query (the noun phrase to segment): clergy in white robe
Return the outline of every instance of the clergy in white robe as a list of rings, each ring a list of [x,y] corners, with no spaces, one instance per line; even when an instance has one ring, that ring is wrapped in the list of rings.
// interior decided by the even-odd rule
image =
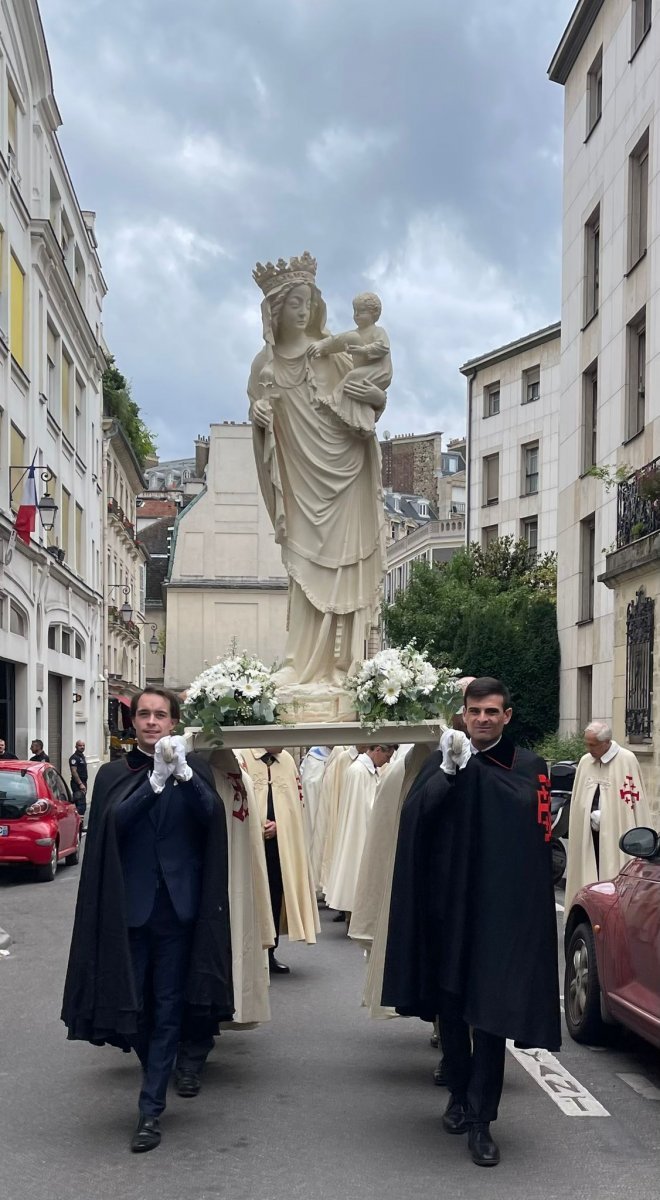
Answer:
[[[585,730],[585,742],[588,752],[580,759],[572,792],[569,825],[568,865],[565,896],[565,912],[567,916],[576,893],[583,885],[614,878],[629,859],[619,848],[619,839],[628,830],[635,827],[653,825],[637,759],[633,753],[613,741],[611,727],[603,721],[593,721]]]
[[[239,760],[230,750],[217,749],[201,752],[207,757],[213,772],[216,788],[224,804],[228,830],[230,915],[235,1015],[228,1029],[270,1021],[269,984],[267,950],[274,945],[275,936],[271,910],[261,824],[250,778],[241,768]]]
[[[388,766],[380,772],[380,780],[368,825],[364,849],[360,865],[349,931],[349,936],[370,949],[384,892],[388,889],[388,866],[391,858],[393,864],[395,854],[404,779],[408,780],[406,794],[411,782],[407,755],[414,747],[409,744],[398,748]],[[420,746],[421,757],[414,755],[420,766],[429,751],[428,747]]]
[[[353,909],[360,864],[365,843],[369,818],[374,802],[379,779],[379,768],[388,763],[397,747],[393,745],[377,745],[360,754],[347,771],[340,798],[336,841],[334,855],[326,890],[326,899],[329,907],[349,914]]]
[[[406,756],[403,773],[398,762],[391,765],[388,778],[384,780],[378,793],[372,816],[383,808],[382,822],[386,835],[381,840],[374,829],[362,861],[368,854],[375,868],[367,868],[372,882],[371,889],[365,896],[361,914],[356,907],[349,931],[351,937],[355,931],[370,949],[366,980],[362,1004],[367,1007],[372,1018],[379,1019],[397,1016],[396,1011],[381,1004],[385,956],[387,944],[392,884],[400,820],[402,807],[415,780],[432,749],[429,744],[417,744],[411,748]],[[382,854],[381,874],[376,872],[375,864]],[[395,770],[400,777],[400,785],[397,790]]]
[[[308,839],[308,845],[311,849],[320,801],[323,780],[326,768],[331,751],[331,747],[325,746],[314,746],[309,750],[300,763],[300,775],[303,791]]]
[[[326,766],[312,844],[311,855],[312,872],[317,890],[322,896],[325,892],[334,854],[340,798],[346,773],[349,767],[356,759],[359,753],[365,750],[367,746],[338,746],[333,749]]]
[[[306,840],[302,790],[294,759],[287,751],[258,748],[244,751],[243,758],[254,787],[262,835],[266,837],[275,825],[277,830],[267,841],[276,843],[277,855],[272,854],[274,847],[266,845],[270,890],[275,928],[275,946],[280,933],[288,933],[290,940],[315,943],[320,927]]]

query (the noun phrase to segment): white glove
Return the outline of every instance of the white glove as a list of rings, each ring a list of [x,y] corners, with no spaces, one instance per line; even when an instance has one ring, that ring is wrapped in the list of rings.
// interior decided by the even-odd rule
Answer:
[[[192,778],[193,772],[187,763],[186,754],[187,750],[186,741],[184,737],[178,735],[171,738],[171,744],[174,755],[173,762],[173,772],[176,780],[183,782],[187,782]]]
[[[447,775],[454,775],[457,769],[463,769],[471,758],[470,741],[463,732],[450,729],[446,729],[440,740],[440,747],[443,757],[441,768]]]
[[[150,776],[150,784],[153,791],[157,794],[162,792],[169,778],[174,773],[175,761],[166,761],[166,755],[169,749],[168,745],[170,738],[162,738],[156,744],[154,750],[154,766]]]
[[[601,810],[592,810],[590,817],[590,821],[592,830],[597,832],[600,830]]]

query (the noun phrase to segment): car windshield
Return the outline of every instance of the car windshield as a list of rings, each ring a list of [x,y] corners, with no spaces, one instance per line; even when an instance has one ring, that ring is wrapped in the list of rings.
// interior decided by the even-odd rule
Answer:
[[[3,770],[0,773],[0,821],[5,820],[17,819],[23,816],[27,808],[36,801],[37,795],[34,775],[27,773],[23,775],[21,771]]]

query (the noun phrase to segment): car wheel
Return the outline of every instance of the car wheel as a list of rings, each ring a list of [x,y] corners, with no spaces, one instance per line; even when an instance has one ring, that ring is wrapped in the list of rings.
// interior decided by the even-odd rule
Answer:
[[[77,831],[74,847],[70,853],[65,857],[64,861],[65,865],[77,865],[80,860],[80,832]]]
[[[571,935],[566,955],[564,990],[564,1005],[567,1028],[572,1038],[579,1043],[596,1043],[602,1040],[604,1028],[601,1012],[601,991],[598,976],[594,935],[589,923],[580,923]]]
[[[567,855],[565,847],[559,839],[553,839],[551,843],[553,884],[557,885],[563,878],[566,870],[567,862]]]
[[[40,882],[52,882],[56,877],[58,862],[58,849],[57,842],[54,842],[49,863],[36,867],[36,879]]]

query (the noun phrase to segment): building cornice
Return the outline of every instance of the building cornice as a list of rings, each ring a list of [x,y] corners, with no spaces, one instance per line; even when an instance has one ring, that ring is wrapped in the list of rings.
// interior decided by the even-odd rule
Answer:
[[[579,0],[572,15],[548,69],[550,81],[562,84],[566,83],[599,12],[605,0]]]
[[[119,420],[113,417],[103,417],[103,433],[109,442],[121,465],[129,478],[134,494],[138,495],[146,490],[147,484],[132,446]]]
[[[561,331],[561,322],[557,322],[476,358],[469,360],[460,367],[460,372],[466,376],[474,375],[477,371],[516,356],[560,337]]]
[[[106,362],[101,348],[90,325],[65,264],[61,248],[49,220],[39,218],[31,221],[31,236],[36,266],[39,270],[49,291],[53,290],[80,337],[81,342],[89,358],[101,375],[105,369]]]
[[[286,591],[288,587],[288,580],[284,578],[261,579],[253,577],[219,577],[210,579],[197,578],[191,579],[176,579],[163,582],[162,586],[169,591],[182,590],[234,590],[257,591]]]
[[[34,91],[34,103],[39,109],[48,126],[53,132],[62,125],[62,119],[54,96],[52,70],[44,31],[38,4],[35,0],[24,0],[14,6],[14,10],[20,44],[25,57],[30,83]],[[16,37],[16,31],[13,31],[10,23],[9,27],[12,40]]]

